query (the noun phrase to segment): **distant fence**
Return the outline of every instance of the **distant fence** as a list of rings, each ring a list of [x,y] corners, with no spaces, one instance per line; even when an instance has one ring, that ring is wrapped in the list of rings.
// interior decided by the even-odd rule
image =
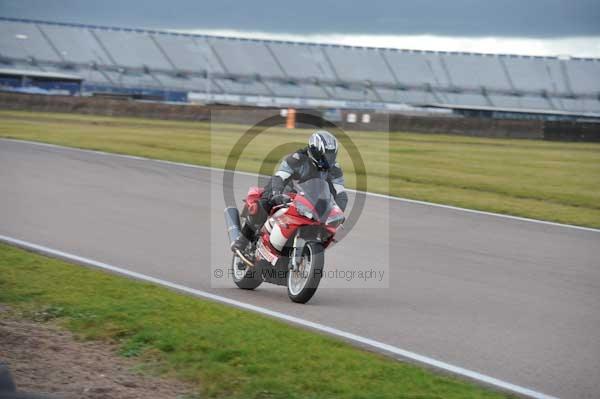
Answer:
[[[562,121],[554,121],[552,122],[547,122],[544,127],[544,139],[558,141],[572,141],[595,142],[600,142],[600,123],[581,123]]]
[[[540,139],[568,141],[593,141],[600,142],[600,123],[558,122],[531,120],[515,120],[445,116],[412,116],[400,114],[384,114],[362,111],[344,111],[339,126],[347,130],[409,132],[449,134],[483,137]],[[271,116],[279,109],[220,105],[203,106],[133,101],[133,100],[96,97],[52,96],[46,95],[0,92],[0,109],[27,110],[49,112],[63,112],[95,115],[139,117],[174,120],[209,121],[211,111],[220,111],[219,119],[224,122],[239,124],[246,124],[249,120],[261,120]],[[364,114],[369,113],[369,123],[362,122],[362,118],[357,118],[355,123],[346,122],[348,113]]]
[[[513,138],[543,139],[543,121],[499,120],[483,118],[472,118],[445,116],[413,116],[398,114],[393,114],[382,116],[375,114],[370,122],[376,124],[379,118],[389,119],[389,127],[390,131],[398,131],[461,135],[483,137]],[[358,123],[351,128],[355,129],[368,130],[363,123]],[[344,128],[350,128],[345,123]]]
[[[6,109],[39,111],[44,112],[61,112],[110,116],[133,116],[162,119],[172,119],[206,121],[210,118],[209,110],[203,107],[197,107],[171,104],[131,101],[126,98],[120,99],[104,97],[79,97],[55,95],[43,95],[0,92],[0,108]]]

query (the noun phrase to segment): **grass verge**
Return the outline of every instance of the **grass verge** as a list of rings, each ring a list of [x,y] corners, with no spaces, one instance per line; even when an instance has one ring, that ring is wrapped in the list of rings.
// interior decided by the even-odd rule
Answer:
[[[7,304],[26,315],[43,320],[54,320],[83,339],[106,340],[119,343],[122,356],[135,357],[150,365],[153,372],[170,375],[197,385],[202,397],[229,398],[327,398],[333,397],[356,398],[498,398],[507,396],[460,380],[352,347],[348,344],[258,315],[176,293],[161,287],[70,264],[5,245],[0,243],[0,303]]]
[[[600,143],[567,143],[404,133],[348,132],[365,160],[368,177],[368,191],[488,211],[592,227],[600,226]],[[219,124],[207,123],[80,115],[15,111],[0,111],[0,137],[23,139],[194,164],[223,167],[231,146],[246,130],[248,126]],[[245,149],[237,168],[248,172],[271,171],[283,154],[278,152],[268,153],[272,149],[286,143],[306,143],[308,130],[271,128]],[[342,151],[341,156],[349,187],[355,187],[355,177],[348,153]]]

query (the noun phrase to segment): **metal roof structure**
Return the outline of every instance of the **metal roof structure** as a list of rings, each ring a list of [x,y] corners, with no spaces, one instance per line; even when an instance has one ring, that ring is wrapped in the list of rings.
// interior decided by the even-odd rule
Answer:
[[[89,87],[144,89],[191,92],[199,99],[209,101],[219,99],[234,102],[285,104],[345,104],[350,107],[384,108],[402,104],[417,105],[441,104],[465,107],[541,110],[585,114],[600,112],[600,60],[589,58],[566,58],[406,50],[222,37],[147,30],[0,18],[0,65],[5,69],[23,69],[40,72],[74,74],[82,77]]]

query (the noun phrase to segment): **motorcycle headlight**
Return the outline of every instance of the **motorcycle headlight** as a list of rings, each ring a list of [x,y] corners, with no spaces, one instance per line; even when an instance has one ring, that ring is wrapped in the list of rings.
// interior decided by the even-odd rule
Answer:
[[[326,222],[326,225],[331,225],[335,227],[337,227],[342,224],[345,220],[345,216],[343,214],[339,213],[340,214],[337,214],[328,218]]]
[[[307,206],[302,203],[296,200],[295,204],[297,212],[301,215],[309,219],[316,219],[313,213]]]

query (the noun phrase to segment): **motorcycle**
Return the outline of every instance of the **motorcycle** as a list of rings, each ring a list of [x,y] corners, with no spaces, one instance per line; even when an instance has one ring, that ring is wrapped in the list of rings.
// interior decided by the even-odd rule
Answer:
[[[238,250],[233,255],[231,265],[231,275],[235,284],[242,289],[252,290],[266,282],[287,287],[288,296],[293,302],[306,303],[314,296],[323,275],[324,261],[324,250],[335,242],[335,233],[343,226],[345,216],[334,200],[327,182],[322,179],[314,178],[301,183],[295,183],[292,191],[288,192],[288,202],[273,207],[267,220],[243,252]],[[240,214],[237,208],[228,206],[225,210],[225,217],[230,243],[234,242],[241,234]],[[264,189],[257,187],[251,187],[244,202],[241,217],[244,220],[259,211],[259,201]]]

